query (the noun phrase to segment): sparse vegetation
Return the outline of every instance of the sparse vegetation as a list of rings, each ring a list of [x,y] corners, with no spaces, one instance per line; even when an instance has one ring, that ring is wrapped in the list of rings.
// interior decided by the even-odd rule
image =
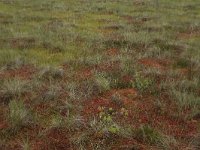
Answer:
[[[181,150],[188,149],[194,150],[199,148],[200,119],[200,29],[200,3],[196,0],[103,0],[22,0],[0,0],[0,149],[11,150],[15,149],[34,150],[91,149],[97,150],[118,149],[148,149]]]

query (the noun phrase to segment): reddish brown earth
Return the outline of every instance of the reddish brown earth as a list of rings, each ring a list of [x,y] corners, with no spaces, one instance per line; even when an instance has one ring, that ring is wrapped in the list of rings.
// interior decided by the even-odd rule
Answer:
[[[149,58],[142,58],[144,59],[140,59],[139,62],[141,64],[148,67],[152,67],[160,69],[166,69],[166,67],[170,65],[170,61],[166,60],[155,59]]]
[[[114,56],[119,54],[119,50],[115,48],[110,48],[112,49],[108,49],[106,52],[106,54],[110,56]]]
[[[114,110],[118,110],[123,107],[127,109],[129,113],[129,115],[128,119],[118,117],[121,119],[125,119],[126,121],[124,122],[128,122],[131,123],[133,127],[137,128],[141,126],[143,124],[151,124],[151,126],[160,130],[168,135],[171,135],[177,137],[190,138],[195,136],[197,130],[198,124],[198,123],[192,120],[187,122],[182,120],[174,119],[169,115],[174,112],[166,112],[159,114],[155,106],[155,101],[153,97],[151,96],[141,98],[138,94],[136,90],[132,89],[124,89],[122,90],[111,90],[101,97],[88,101],[85,105],[83,115],[90,118],[93,115],[98,115],[99,112],[98,107],[113,108]],[[115,103],[111,101],[111,95],[115,93],[117,93],[116,92],[120,94],[122,101],[120,106]]]
[[[36,74],[37,69],[34,67],[30,65],[27,65],[23,66],[19,68],[12,70],[6,70],[2,72],[0,72],[0,79],[5,79],[14,78],[27,79],[31,79],[33,76],[35,72]]]
[[[35,149],[34,147],[35,150],[41,149],[39,150],[45,149],[43,150],[52,149],[58,149],[62,150],[62,149],[64,150],[71,149],[70,146],[71,148],[70,144],[69,139],[70,138],[68,134],[67,135],[65,130],[64,132],[62,129],[51,129],[47,134],[45,138],[46,138],[46,142],[45,140],[41,140],[37,141],[34,145],[35,145]]]
[[[167,135],[170,135],[179,138],[188,139],[193,138],[196,136],[198,129],[198,121],[194,119],[189,121],[181,120],[173,116],[173,115],[176,110],[176,106],[172,103],[168,102],[167,98],[163,96],[164,101],[162,102],[166,105],[164,110],[160,110],[155,104],[156,97],[155,97],[148,93],[143,95],[142,96],[140,92],[133,88],[128,88],[124,89],[113,89],[102,94],[89,100],[84,101],[83,105],[83,109],[81,112],[81,114],[86,121],[90,120],[92,116],[98,117],[100,112],[99,107],[111,108],[118,113],[124,107],[128,112],[127,116],[120,115],[114,117],[116,121],[125,125],[129,124],[129,125],[135,129],[137,129],[143,125],[150,125],[157,130]],[[28,129],[24,128],[19,134],[25,134],[29,135],[30,139],[30,143],[34,150],[63,149],[73,149],[73,145],[71,145],[70,138],[70,134],[64,129],[57,129],[55,128],[51,129],[45,133],[44,137],[37,137],[38,132],[46,130],[41,127],[35,126]],[[123,138],[113,135],[116,142],[112,148],[113,150],[124,149],[133,149],[136,144],[139,150],[157,149],[153,147],[146,144],[142,141],[132,138]],[[97,66],[85,68],[77,71],[75,78],[78,80],[90,79],[93,75],[93,69],[97,69],[99,71],[104,71],[108,72],[112,70],[116,70],[120,67],[120,62],[114,62],[110,64],[101,64]],[[18,77],[25,80],[32,79],[34,74],[38,70],[31,66],[26,65],[14,70],[7,70],[1,73],[0,74],[1,79]],[[164,70],[168,69],[171,64],[171,62],[167,60],[156,59],[150,58],[145,58],[138,60],[138,63],[146,67],[158,68],[159,69]],[[43,117],[49,118],[50,110],[54,110],[53,106],[48,103],[41,103],[34,106],[33,110]],[[17,136],[8,143],[13,146],[9,148],[15,150],[22,149],[19,145],[19,141],[17,140],[19,135],[15,135]],[[60,95],[57,100],[60,104],[64,103],[68,95],[64,89],[60,90]],[[106,55],[110,56],[119,55],[119,50],[113,48],[106,51]],[[5,118],[1,117],[0,130],[9,128],[9,124],[5,121]],[[96,142],[104,136],[97,133],[97,135],[92,135],[92,139]],[[38,90],[40,97],[47,89],[48,85],[45,86]],[[112,100],[113,95],[117,93],[121,97],[117,102]],[[123,76],[123,81],[129,82],[133,79],[128,75]],[[63,110],[59,113],[63,116],[67,116],[67,110]],[[32,96],[27,94],[26,102],[29,104],[29,97]],[[187,69],[183,69],[179,71],[184,73],[188,71]],[[179,145],[179,148],[185,149],[185,145]],[[66,84],[62,81],[61,87]],[[68,66],[62,66],[67,70]],[[79,105],[78,103],[73,105]],[[171,108],[167,110],[166,108]]]
[[[193,30],[189,30],[184,32],[178,33],[177,38],[180,39],[186,39],[184,40],[192,38],[196,38],[200,37],[200,29],[195,29]]]
[[[76,78],[80,80],[87,79],[92,77],[93,73],[91,68],[86,68],[84,69],[83,69],[79,71],[78,70],[77,77]]]

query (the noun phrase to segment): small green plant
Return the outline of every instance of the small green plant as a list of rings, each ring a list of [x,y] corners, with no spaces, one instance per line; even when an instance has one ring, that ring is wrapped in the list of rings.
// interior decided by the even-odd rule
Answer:
[[[139,75],[140,74],[136,74],[135,76],[135,80],[132,84],[132,86],[142,92],[143,92],[149,88],[153,83],[153,81],[151,79],[147,78],[144,77]]]
[[[23,150],[31,150],[31,146],[28,138],[27,139],[23,139],[21,146]]]
[[[151,144],[156,144],[154,143],[160,142],[158,141],[162,138],[160,133],[148,125],[144,125],[142,126],[137,130],[136,131],[135,136],[136,134],[136,138],[138,138],[143,141],[145,141]]]
[[[184,68],[189,67],[190,63],[187,59],[183,58],[180,59],[179,58],[175,65],[176,66],[180,68]]]
[[[106,109],[105,107],[99,107],[99,111],[100,111],[99,115],[100,121],[103,126],[103,127],[102,131],[107,132],[114,134],[116,134],[120,132],[120,127],[115,123],[113,119],[113,115],[116,114],[115,110],[113,110],[113,108]]]
[[[108,129],[109,132],[113,134],[116,134],[120,132],[120,127],[116,124],[112,124],[114,125],[111,125]]]
[[[63,117],[60,115],[53,115],[51,120],[51,124],[50,122],[52,128],[57,128],[62,126],[64,121],[63,122]]]
[[[10,121],[11,125],[14,129],[17,129],[23,126],[24,125],[26,125],[30,120],[30,113],[26,107],[25,106],[22,100],[16,101],[18,100],[12,100],[9,104],[9,113],[8,120]]]
[[[101,93],[102,93],[110,89],[110,83],[108,79],[107,79],[102,75],[96,75],[95,77],[95,81],[97,85],[100,92]]]
[[[113,121],[112,118],[112,114],[113,116],[115,112],[114,111],[112,108],[109,108],[107,111],[105,107],[99,107],[98,110],[100,111],[99,115],[100,119],[104,122],[109,122]]]
[[[121,108],[120,113],[121,115],[127,117],[129,114],[128,110],[124,108]]]

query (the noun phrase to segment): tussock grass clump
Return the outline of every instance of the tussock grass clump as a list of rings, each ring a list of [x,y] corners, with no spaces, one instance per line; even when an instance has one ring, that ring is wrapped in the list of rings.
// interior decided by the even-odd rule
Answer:
[[[55,114],[55,115],[52,116],[50,125],[52,129],[53,128],[56,128],[63,127],[64,121],[64,117],[63,117],[60,115]]]
[[[110,136],[120,134],[120,129],[121,129],[119,125],[113,120],[112,116],[108,114],[104,114],[104,117],[103,115],[101,119],[100,117],[100,121],[98,118],[92,118],[94,119],[90,122],[90,126],[93,132],[97,134],[99,134],[97,133],[101,134],[102,137],[112,137]]]
[[[17,58],[9,62],[3,66],[3,70],[4,69],[8,70],[17,69],[25,65],[26,64],[24,59],[19,57],[20,58]]]
[[[13,68],[15,68],[21,65],[23,63],[19,61],[19,57],[20,57],[17,51],[15,51],[12,49],[1,49],[0,54],[0,67],[2,67],[6,69]]]
[[[135,77],[135,79],[133,83],[132,82],[132,86],[142,92],[144,92],[150,88],[152,86],[153,82],[150,78],[147,78],[142,76],[138,74],[136,74]]]
[[[95,78],[95,82],[98,87],[100,93],[102,93],[110,89],[110,81],[103,76],[101,75],[96,75]]]
[[[176,66],[180,68],[185,68],[190,66],[190,61],[184,58],[180,59],[178,59],[175,65]]]
[[[29,139],[27,138],[28,139],[23,139],[22,142],[21,146],[23,150],[31,150],[31,145]]]
[[[197,78],[192,79],[194,80],[188,80],[184,79],[184,80],[178,82],[174,82],[173,84],[173,88],[174,87],[178,90],[182,92],[191,93],[196,93],[194,92],[198,91],[198,89],[200,86],[199,82],[200,80]]]
[[[84,128],[85,126],[84,118],[81,116],[77,114],[73,115],[72,114],[70,115],[66,118],[65,119],[64,124],[66,128],[70,131],[79,131],[79,130]]]
[[[153,128],[148,125],[145,125],[141,126],[137,131],[136,129],[135,134],[136,138],[140,139],[140,140],[148,142],[150,144],[155,144],[159,142],[162,138],[161,134]]]
[[[123,106],[122,97],[119,93],[115,92],[117,93],[114,93],[111,97],[111,101],[118,105],[119,106]]]
[[[73,145],[79,149],[86,149],[86,145],[89,143],[90,139],[90,134],[92,133],[87,132],[83,132],[83,133],[76,135],[74,135],[74,136],[70,138],[70,142],[71,141]]]
[[[89,99],[93,96],[97,96],[102,93],[107,91],[111,88],[109,80],[102,75],[95,75],[90,79],[84,80],[86,81],[76,82],[72,82],[67,84],[66,89],[69,93],[69,98],[71,99],[82,100]]]
[[[97,90],[95,86],[94,88],[94,84],[95,83],[91,82],[91,80],[86,80],[86,81],[79,83],[74,82],[70,83],[67,84],[66,90],[68,91],[70,101],[71,100],[84,100],[90,98],[91,98],[92,95],[94,95],[98,94],[98,90]]]
[[[0,92],[4,103],[8,103],[9,101],[10,100],[15,97],[19,97],[23,94],[29,91],[30,91],[30,87],[29,84],[28,86],[29,82],[25,80],[16,79],[16,78],[14,79],[10,79],[3,81],[2,86],[0,89]]]
[[[181,110],[183,109],[192,108],[199,107],[200,105],[200,97],[198,97],[191,93],[187,93],[185,90],[185,92],[181,92],[174,89],[171,92],[171,93],[174,97],[178,106],[179,106]]]
[[[30,112],[26,107],[22,100],[16,101],[18,100],[12,100],[9,104],[9,110],[8,119],[10,123],[12,128],[16,130],[17,129],[21,128],[23,126],[28,124],[31,118],[31,116]]]
[[[43,68],[40,73],[39,76],[41,79],[49,80],[56,79],[62,79],[64,76],[64,70],[60,68],[52,67],[48,66],[48,67]]]
[[[43,93],[42,98],[44,101],[52,101],[58,99],[60,94],[61,88],[59,87],[60,86],[54,83],[52,83],[49,87],[46,92]]]

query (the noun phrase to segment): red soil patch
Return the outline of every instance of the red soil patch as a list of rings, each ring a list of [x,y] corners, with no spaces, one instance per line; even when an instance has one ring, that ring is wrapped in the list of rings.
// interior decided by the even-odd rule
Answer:
[[[139,127],[141,123],[142,124],[149,124],[153,127],[160,130],[164,133],[168,135],[171,135],[177,137],[181,137],[190,138],[194,136],[196,134],[197,130],[197,126],[198,126],[197,122],[191,121],[187,122],[183,120],[177,118],[173,118],[170,114],[171,114],[175,113],[170,110],[166,110],[168,111],[164,113],[158,113],[154,103],[155,103],[154,98],[150,96],[150,97],[143,98],[143,100],[138,100],[135,106],[133,106],[132,111],[130,116],[131,116],[130,120],[132,120],[132,124],[136,127]],[[172,106],[168,105],[170,106],[165,106],[168,108],[172,108]]]
[[[122,122],[122,120],[136,129],[143,125],[147,124],[160,131],[168,135],[171,135],[178,138],[191,138],[195,137],[196,134],[198,129],[198,122],[196,121],[186,121],[176,118],[172,117],[173,111],[171,110],[167,111],[167,113],[165,109],[164,113],[159,113],[156,106],[155,105],[155,101],[153,97],[151,96],[139,97],[136,90],[134,89],[124,89],[120,90],[112,90],[106,93],[100,97],[86,102],[84,105],[83,114],[84,118],[88,119],[92,116],[95,115],[95,116],[99,114],[99,107],[112,108],[116,111],[118,112],[121,108],[126,108],[127,111],[128,109],[128,116],[124,118],[123,116],[118,116],[116,119],[120,122]],[[120,96],[121,104],[119,105],[115,102],[111,100],[114,93],[118,93]],[[170,108],[173,106],[166,106]]]
[[[9,127],[8,123],[4,122],[1,122],[0,125],[0,131]]]
[[[125,83],[130,82],[133,80],[133,77],[129,75],[124,75],[122,78],[122,79]]]
[[[70,137],[67,132],[64,128],[59,129],[55,128],[53,128],[47,131],[45,131],[45,128],[40,128],[39,126],[35,126],[35,125],[33,126],[31,128],[31,126],[23,128],[20,133],[16,133],[18,134],[10,141],[8,145],[7,144],[9,150],[21,150],[22,148],[21,141],[23,140],[22,136],[25,135],[25,138],[28,134],[28,139],[31,149],[36,150],[49,150],[54,149],[63,150],[67,150],[72,149],[69,140]],[[44,131],[44,134],[41,136],[37,135],[41,133],[41,131]]]
[[[110,48],[112,49],[108,49],[106,52],[106,54],[110,56],[114,56],[119,54],[119,50],[115,48]]]
[[[61,68],[64,70],[68,70],[69,66],[68,64],[64,64],[60,66],[62,67]]]
[[[115,93],[119,94],[123,104],[126,106],[130,105],[128,104],[133,104],[134,102],[134,100],[132,100],[138,96],[138,92],[134,89],[120,89],[118,90],[112,90],[106,93],[105,96],[106,97],[110,99],[111,99],[112,95],[117,94]]]
[[[115,91],[121,94],[121,95],[126,96],[131,95],[135,97],[137,96],[137,91],[134,89],[122,89]]]
[[[90,69],[86,69],[82,71],[82,76],[86,78],[88,78],[92,76],[92,70]]]
[[[77,72],[77,76],[76,79],[81,80],[91,78],[93,74],[92,69],[88,68],[84,68],[86,69],[83,69]]]
[[[7,108],[4,107],[6,106],[1,105],[0,108],[0,131],[9,127],[9,125],[7,121],[6,120],[4,113],[7,112]]]
[[[123,16],[123,20],[124,19],[128,22],[126,23],[138,25],[142,25],[144,23],[140,20],[135,20],[137,19],[131,16],[130,16],[126,15],[128,16]]]
[[[169,61],[165,60],[156,59],[150,58],[143,58],[145,59],[141,59],[140,58],[139,63],[145,66],[150,67],[162,69],[164,69],[171,63]]]
[[[200,37],[200,32],[198,33],[192,33],[194,34],[186,33],[179,33],[177,36],[178,39],[187,39]]]
[[[186,75],[189,73],[189,69],[185,68],[184,68],[177,70],[181,73],[179,74]]]
[[[109,105],[109,101],[108,99],[100,98],[95,98],[97,99],[93,99],[86,103],[85,104],[84,108],[83,115],[87,117],[92,115],[91,114],[95,115],[99,113],[99,112],[98,108],[101,107],[109,106],[110,104]]]
[[[198,128],[197,130],[198,124],[196,123],[191,121],[187,122],[179,120],[177,120],[170,118],[160,116],[156,116],[154,122],[155,120],[154,126],[158,126],[161,125],[161,120],[162,122],[162,126],[163,132],[169,135],[171,135],[178,138],[191,138],[195,136],[197,132]]]
[[[71,145],[70,147],[69,136],[65,133],[67,132],[63,130],[63,131],[59,129],[52,129],[47,135],[48,139],[47,138],[48,142],[48,145],[49,149],[61,149],[65,150],[70,149]]]
[[[13,70],[7,70],[1,73],[0,74],[0,78],[13,78],[17,77],[23,79],[30,79],[32,78],[34,73],[36,72],[36,68],[32,67],[34,66],[28,65],[24,65],[26,66],[23,66],[20,68]]]
[[[115,70],[119,70],[120,64],[120,62],[118,61],[112,61],[114,62],[104,63],[103,63],[97,66],[95,66],[95,69],[101,72],[101,71],[110,72],[111,72]]]
[[[147,150],[151,148],[147,145],[143,145],[136,140],[132,139],[125,139],[127,138],[121,139],[116,139],[116,136],[115,138],[117,142],[114,144],[115,145],[111,147],[111,149],[116,150],[132,150],[136,149],[141,150]]]
[[[48,116],[47,111],[50,107],[50,105],[48,104],[42,103],[40,104],[39,104],[34,107],[35,111],[39,113],[40,114],[46,116],[44,115]]]
[[[126,107],[130,107],[128,106],[134,105],[134,101],[133,99],[137,97],[137,91],[134,89],[122,89],[118,90],[112,90],[106,93],[101,97],[94,99],[91,100],[84,104],[84,109],[83,114],[86,118],[91,116],[91,114],[94,115],[98,114],[99,112],[98,108],[101,107],[112,108],[116,110],[121,109],[122,105]],[[113,95],[113,94],[118,93],[120,96],[120,101],[121,105],[120,106],[115,103],[115,102],[111,100]]]

